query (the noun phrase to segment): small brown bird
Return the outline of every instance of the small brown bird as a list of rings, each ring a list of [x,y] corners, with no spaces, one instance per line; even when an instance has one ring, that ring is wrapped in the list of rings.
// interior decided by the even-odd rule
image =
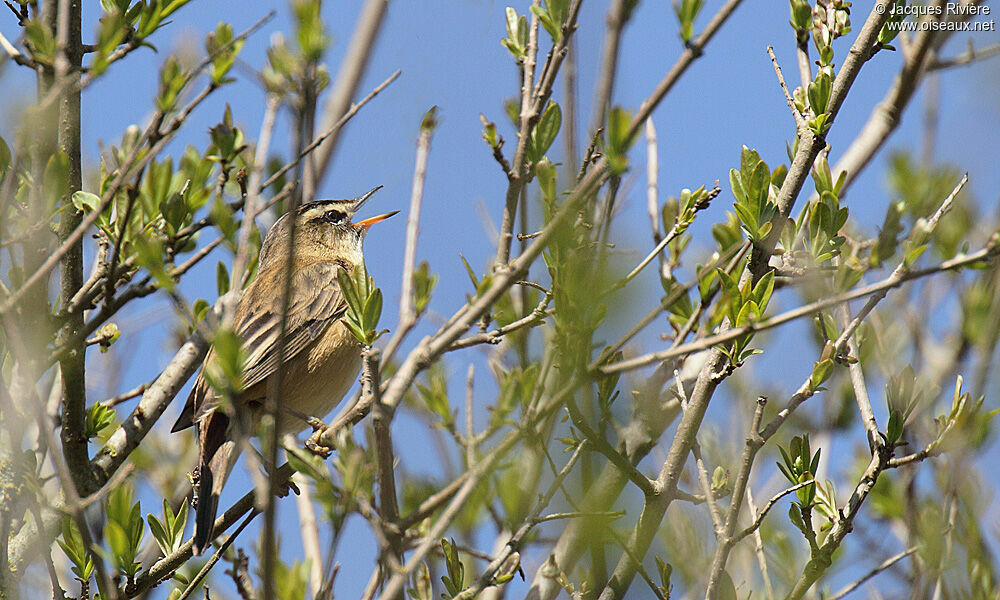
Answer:
[[[196,519],[194,533],[194,555],[200,554],[210,544],[220,493],[243,447],[263,415],[265,402],[275,383],[272,379],[277,372],[282,296],[286,278],[291,276],[280,397],[281,406],[308,416],[323,417],[339,403],[357,377],[360,369],[360,347],[341,320],[347,308],[336,276],[341,268],[349,272],[363,263],[362,245],[369,227],[397,213],[398,210],[354,223],[350,220],[379,187],[356,199],[315,201],[304,204],[295,212],[296,226],[291,273],[287,271],[288,240],[292,223],[290,214],[283,215],[268,232],[260,252],[258,274],[239,301],[232,327],[241,340],[244,357],[242,391],[231,403],[224,402],[205,378],[205,369],[217,358],[210,349],[181,414],[173,427],[173,433],[197,425],[199,448]],[[307,425],[303,419],[284,412],[277,419],[281,432],[298,432]]]

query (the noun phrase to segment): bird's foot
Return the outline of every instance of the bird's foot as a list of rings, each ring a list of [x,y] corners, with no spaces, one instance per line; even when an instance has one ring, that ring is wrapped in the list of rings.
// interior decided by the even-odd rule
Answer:
[[[307,439],[305,443],[306,449],[315,454],[325,459],[329,457],[334,449],[321,444],[321,440],[329,428],[323,421],[315,417],[310,417],[307,422],[313,428],[313,432]]]

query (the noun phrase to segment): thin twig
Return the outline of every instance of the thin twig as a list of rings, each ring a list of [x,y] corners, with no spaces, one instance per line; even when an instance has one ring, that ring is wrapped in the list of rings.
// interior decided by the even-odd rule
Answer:
[[[811,479],[808,481],[804,481],[783,490],[770,499],[759,513],[753,507],[752,512],[757,516],[753,516],[753,521],[751,525],[733,536],[732,541],[733,544],[737,543],[752,533],[758,532],[762,524],[764,519],[773,506],[783,497],[809,485],[815,485],[815,480]]]
[[[385,18],[389,3],[385,0],[366,0],[361,9],[358,19],[342,60],[324,111],[323,123],[331,133],[315,140],[322,144],[315,158],[315,178],[312,183],[317,188],[303,189],[304,197],[311,198],[327,173],[339,136],[340,127],[335,124],[345,120],[355,108],[351,103],[358,89],[372,55],[375,42]],[[397,71],[390,79],[394,79],[401,72]]]
[[[238,527],[219,547],[209,560],[204,565],[178,597],[177,600],[187,600],[198,587],[208,574],[211,569],[219,560],[226,551],[233,543],[239,535],[260,512],[255,510],[250,513]]]
[[[293,483],[298,487],[299,491],[295,498],[299,519],[302,540],[303,554],[309,565],[309,585],[312,598],[318,596],[323,584],[323,565],[316,514],[309,480],[304,474],[296,472],[292,477]]]
[[[508,177],[508,183],[493,269],[497,270],[504,267],[509,261],[517,204],[527,173],[527,148],[532,129],[540,115],[535,113],[532,95],[535,85],[535,69],[537,60],[539,19],[536,12],[532,11],[527,45],[521,64],[520,110],[518,120],[518,137],[512,164]],[[533,6],[540,8],[540,0],[533,0]],[[489,324],[484,320],[484,328]]]
[[[753,531],[754,539],[754,548],[764,585],[765,589],[765,596],[767,600],[774,600],[774,595],[773,585],[770,578],[767,566],[767,562],[760,530],[759,528]],[[748,485],[746,490],[747,498],[747,504],[750,518],[754,521],[758,520],[758,515],[752,492],[752,486]]]
[[[595,131],[604,126],[610,107],[616,78],[622,32],[630,16],[631,9],[629,0],[614,0],[609,8],[606,19],[606,30],[603,47],[600,75],[598,80],[594,106],[594,115],[591,129]]]
[[[857,580],[849,584],[833,595],[826,600],[840,600],[873,577],[895,565],[899,561],[913,554],[919,550],[919,546],[914,546],[888,559],[873,569]]]
[[[257,192],[261,193],[269,186],[291,169],[296,167],[300,161],[314,151],[326,141],[335,137],[343,126],[365,105],[401,75],[401,70],[397,70],[374,89],[365,97],[357,103],[352,105],[338,120],[302,150],[296,158],[283,166],[260,185]],[[317,171],[318,177],[322,170],[321,166]],[[317,163],[321,165],[323,160],[317,159]]]
[[[800,133],[804,132],[807,126],[803,117],[796,107],[793,99],[789,91],[773,50],[773,46],[767,45],[767,52],[772,62],[780,86],[784,95],[789,108],[793,115],[796,126],[796,131]]]
[[[928,72],[952,68],[971,64],[977,61],[986,59],[1000,54],[1000,44],[994,44],[976,51],[971,37],[968,42],[967,50],[961,54],[951,58],[934,60],[927,68]]]
[[[59,263],[60,259],[76,245],[87,231],[97,220],[116,195],[126,180],[130,179],[161,151],[170,140],[196,106],[202,102],[217,87],[210,84],[187,105],[171,122],[166,131],[148,151],[139,156],[145,138],[141,139],[135,146],[131,154],[103,195],[97,208],[83,218],[73,232],[64,238],[62,245],[53,252],[16,291],[6,298],[0,309],[0,315],[8,313],[22,300],[29,290],[37,284]],[[151,126],[144,135],[151,134]]]
[[[547,291],[541,301],[529,314],[517,320],[496,329],[476,334],[455,341],[446,351],[452,351],[470,347],[481,344],[495,344],[500,342],[506,335],[527,327],[533,327],[542,323],[548,315],[548,306],[552,299],[552,293]]]
[[[0,46],[15,63],[32,69],[37,71],[38,66],[34,60],[20,52],[1,32],[0,35]]]
[[[645,134],[647,141],[647,209],[651,227],[654,245],[658,248],[663,238],[663,233],[661,229],[661,214],[658,196],[658,180],[659,170],[657,133],[652,117],[648,117],[645,124]],[[670,280],[672,276],[670,266],[664,253],[660,252],[658,256],[660,268],[660,276],[662,280]]]
[[[718,592],[721,576],[725,569],[729,554],[735,543],[734,533],[738,522],[745,494],[756,455],[766,441],[760,434],[760,426],[767,399],[760,395],[756,401],[755,408],[744,444],[744,448],[740,461],[740,466],[735,479],[730,504],[726,515],[724,527],[719,536],[711,567],[705,596],[707,600],[713,600]]]
[[[522,426],[508,433],[488,455],[484,457],[460,476],[461,484],[451,497],[450,501],[435,523],[430,528],[424,540],[414,549],[402,570],[393,574],[386,583],[380,598],[385,599],[395,598],[404,588],[408,579],[408,574],[414,571],[440,539],[444,533],[461,511],[470,496],[475,489],[488,474],[492,473],[499,461],[526,435],[534,435],[533,428],[545,420],[577,389],[577,385],[571,384],[563,388],[543,406],[534,411],[529,411],[522,420]],[[408,520],[403,518],[401,525]]]
[[[572,516],[566,515],[555,516],[551,515],[547,518],[540,517],[541,513],[547,506],[566,478],[581,455],[585,443],[579,443],[564,467],[557,475],[548,489],[539,499],[532,513],[510,537],[499,554],[481,574],[474,583],[456,596],[456,600],[470,600],[475,597],[487,586],[492,584],[501,567],[505,565],[513,554],[520,551],[521,545],[525,538],[534,526],[542,522],[556,518],[570,518],[583,515],[575,512]]]
[[[690,223],[684,223],[677,219],[669,232],[663,237],[652,251],[631,271],[621,280],[610,288],[611,291],[620,289],[637,276],[652,260],[658,256],[662,256],[662,252],[666,246],[685,230]],[[695,207],[696,212],[708,207],[708,203],[722,192],[717,184],[707,195],[704,200]]]
[[[810,558],[788,595],[788,599],[795,600],[801,598],[826,571],[830,564],[831,557],[854,527],[854,521],[863,504],[873,489],[880,475],[885,469],[890,468],[893,450],[876,430],[874,443],[869,436],[872,453],[871,460],[860,478],[846,506],[839,509],[837,518],[820,547],[812,549]],[[931,234],[941,218],[950,208],[952,202],[967,180],[966,174],[933,215],[925,222],[918,222],[911,236],[911,242],[918,243]],[[858,321],[868,315],[881,297],[873,296],[858,313],[841,335],[841,338],[850,337],[856,329]],[[908,274],[907,262],[904,257],[890,278],[901,278]],[[866,414],[870,407],[860,406],[866,429],[870,429],[869,419]]]
[[[418,137],[410,203],[407,219],[400,299],[400,306],[397,330],[387,344],[383,357],[383,366],[388,364],[405,337],[416,324],[418,316],[415,306],[415,299],[413,293],[414,273],[416,261],[416,252],[423,193],[431,140],[436,124],[434,115],[435,107],[427,113],[421,125]]]
[[[840,304],[898,287],[906,282],[942,272],[956,269],[991,260],[1000,253],[1000,245],[986,247],[970,255],[959,255],[952,259],[924,269],[910,271],[897,278],[889,277],[879,282],[824,299],[819,300],[753,324],[732,329],[663,351],[596,367],[603,373],[610,373],[636,369],[648,365],[711,348],[716,345],[727,342],[747,334],[766,330]]]
[[[238,291],[242,290],[250,246],[250,241],[255,225],[254,218],[259,195],[262,191],[260,181],[265,168],[278,109],[280,105],[280,99],[277,95],[269,94],[266,99],[265,110],[254,155],[251,172],[239,179],[242,195],[244,216],[240,228],[236,255],[233,261],[231,277],[231,289]],[[229,307],[227,317],[235,312],[235,307]]]
[[[877,452],[877,446],[886,443],[879,432],[879,428],[872,407],[865,380],[863,369],[860,360],[853,360],[848,363],[848,368],[854,394],[863,425],[865,429],[870,451]],[[847,340],[847,347],[852,357],[860,357],[860,348],[855,336],[851,335]],[[837,309],[841,323],[845,329],[850,320],[850,311],[847,305],[842,304]],[[870,300],[878,297],[872,296]]]
[[[395,458],[391,433],[391,424],[392,414],[382,402],[380,392],[379,349],[369,347],[362,350],[362,397],[368,397],[374,408],[372,421],[375,439],[379,490],[379,517],[389,529],[386,533],[389,546],[386,550],[390,551],[399,565],[402,561],[403,553],[400,537],[395,529],[399,516],[398,504],[394,470],[395,466]]]
[[[945,29],[935,30],[929,28],[919,32],[914,43],[903,64],[883,98],[875,104],[866,122],[836,163],[833,169],[835,173],[846,172],[846,177],[842,191],[850,186],[866,167],[876,163],[873,158],[901,123],[903,113],[913,98],[927,72],[928,64],[935,54],[934,49],[939,48],[947,41],[952,33]],[[969,14],[956,16],[948,21],[963,21],[972,18],[971,10]]]
[[[506,267],[509,261],[517,203],[522,189],[528,180],[526,157],[531,132],[546,107],[560,68],[568,49],[568,44],[575,32],[577,20],[582,0],[570,0],[567,20],[562,25],[562,34],[548,55],[537,84],[534,85],[533,78],[537,51],[538,17],[533,13],[522,83],[518,141],[511,167],[511,176],[505,197],[505,204],[494,267],[495,272]],[[541,5],[535,0],[534,4]]]

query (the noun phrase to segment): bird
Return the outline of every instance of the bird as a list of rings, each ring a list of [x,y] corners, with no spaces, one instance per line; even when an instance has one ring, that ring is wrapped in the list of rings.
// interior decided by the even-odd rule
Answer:
[[[209,350],[172,433],[195,426],[199,443],[193,552],[197,556],[210,545],[221,491],[241,451],[264,414],[268,395],[275,392],[281,329],[282,300],[287,277],[291,278],[288,298],[281,389],[277,391],[283,410],[276,421],[279,432],[296,433],[308,426],[302,416],[323,417],[337,405],[357,378],[361,363],[360,346],[342,321],[347,305],[338,282],[338,272],[364,266],[362,246],[369,228],[399,212],[394,211],[352,223],[352,218],[381,186],[355,199],[310,201],[283,215],[270,229],[261,246],[257,275],[238,302],[231,327],[240,340],[244,358],[240,391],[228,402],[209,384],[213,362],[219,360],[213,348]],[[290,272],[288,257],[293,218],[296,227]]]

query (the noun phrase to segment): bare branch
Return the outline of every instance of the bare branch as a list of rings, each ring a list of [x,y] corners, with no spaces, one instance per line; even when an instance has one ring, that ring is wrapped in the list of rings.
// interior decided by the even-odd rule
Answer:
[[[937,59],[928,66],[927,71],[930,72],[968,65],[1000,54],[1000,44],[994,44],[978,50],[975,49],[971,37],[968,41],[967,50],[960,55],[947,59]]]
[[[381,28],[389,4],[388,0],[366,0],[362,7],[353,33],[347,47],[325,108],[323,119],[324,128],[331,133],[313,141],[318,145],[322,144],[315,158],[315,180],[303,190],[303,198],[312,199],[327,172],[338,141],[340,127],[336,124],[346,120],[350,112],[355,110],[351,103],[369,63],[377,36]],[[391,79],[399,75],[398,71]]]
[[[394,469],[395,459],[391,433],[392,412],[382,402],[380,392],[379,349],[368,347],[362,351],[362,396],[370,398],[369,402],[374,406],[372,422],[375,437],[379,490],[379,506],[381,519],[390,529],[394,529],[399,515]],[[398,564],[402,562],[403,554],[400,537],[395,530],[386,531],[391,551]]]
[[[919,550],[919,546],[914,546],[888,559],[857,580],[846,586],[835,594],[830,596],[828,600],[839,600],[858,588],[870,579],[880,573],[890,568],[903,559],[913,554]]]
[[[774,600],[774,592],[767,566],[767,561],[759,528],[753,531],[754,538],[755,550],[765,589],[765,597],[769,600]],[[751,486],[747,486],[747,501],[750,518],[754,521],[758,520],[758,515],[753,497]]]
[[[809,485],[815,485],[816,481],[811,479],[785,489],[774,496],[767,502],[762,510],[758,514],[755,508],[751,511],[754,515],[752,524],[745,529],[736,534],[731,540],[734,545],[752,533],[758,532],[762,524],[764,519],[773,506],[783,497]]]
[[[1,32],[0,35],[0,46],[15,63],[32,69],[37,71],[38,66],[34,60],[20,52]]]
[[[660,225],[661,217],[658,195],[658,178],[659,166],[657,133],[652,117],[648,117],[645,124],[645,134],[647,141],[647,209],[650,220],[654,245],[658,247],[663,238]],[[660,252],[658,256],[660,268],[660,277],[668,281],[671,277],[670,269],[664,254]]]
[[[262,193],[265,189],[291,169],[296,167],[301,160],[322,145],[325,141],[336,138],[341,128],[366,104],[400,76],[402,71],[397,70],[374,89],[364,98],[356,104],[352,104],[348,110],[321,135],[317,137],[299,153],[296,159],[284,165],[259,186],[258,193]],[[370,3],[386,2],[384,0],[369,0]],[[318,158],[317,163],[322,164],[322,160]],[[322,173],[322,168],[316,172]]]
[[[732,329],[666,350],[597,367],[603,374],[636,369],[648,365],[711,348],[716,345],[727,342],[747,334],[773,328],[793,320],[812,315],[817,312],[852,300],[879,293],[899,286],[906,282],[942,272],[961,268],[982,262],[990,261],[1000,253],[1000,245],[990,245],[970,255],[961,255],[928,268],[910,271],[897,278],[890,277],[876,283],[834,296],[816,301],[756,323]]]
[[[796,126],[796,130],[800,135],[808,128],[803,117],[796,107],[793,99],[789,91],[773,50],[773,47],[769,45],[767,48],[767,52],[772,62],[780,86],[784,95],[789,108],[793,115]]]
[[[517,530],[508,540],[499,554],[478,577],[475,582],[456,596],[456,600],[470,600],[475,597],[486,587],[493,583],[498,572],[508,561],[511,556],[520,551],[523,541],[534,526],[545,521],[560,518],[573,518],[585,515],[581,513],[550,515],[541,518],[541,512],[545,509],[568,475],[579,458],[586,442],[578,445],[564,467],[557,475],[547,491],[539,499],[534,510],[524,521]]]
[[[737,539],[734,536],[750,475],[757,453],[766,441],[759,433],[763,412],[767,402],[765,396],[758,397],[740,461],[740,467],[735,479],[730,505],[726,515],[724,528],[720,533],[709,576],[706,598],[710,600],[716,597],[721,576],[725,569],[729,554]]]
[[[432,135],[436,125],[434,114],[436,109],[432,108],[423,119],[418,137],[410,204],[407,220],[400,299],[400,309],[397,330],[387,344],[383,357],[383,365],[388,364],[405,337],[416,324],[418,316],[414,305],[413,288],[413,281],[416,258],[416,251],[424,185]]]
[[[615,82],[620,51],[620,43],[623,30],[630,16],[629,0],[613,0],[609,9],[606,19],[607,27],[603,46],[601,74],[598,80],[592,127],[593,132],[604,126],[610,106]]]
[[[255,510],[250,513],[233,533],[225,540],[184,589],[177,600],[188,600],[201,583],[207,576],[209,572],[233,543],[239,535],[260,512]]]

